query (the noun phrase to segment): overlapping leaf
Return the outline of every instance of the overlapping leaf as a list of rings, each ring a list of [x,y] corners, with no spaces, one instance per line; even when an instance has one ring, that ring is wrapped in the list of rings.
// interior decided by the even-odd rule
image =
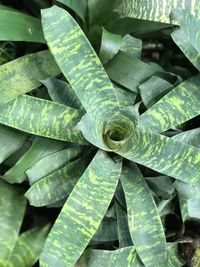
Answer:
[[[151,20],[166,23],[171,23],[170,16],[171,11],[178,7],[181,7],[191,11],[191,13],[197,17],[200,17],[199,13],[200,5],[198,0],[177,0],[179,1],[171,0],[167,1],[157,0],[159,1],[151,0],[145,0],[141,2],[140,0],[134,0],[136,1],[128,0],[122,0],[122,4],[119,9],[119,12],[123,15],[127,17],[131,17],[144,20]]]
[[[99,151],[94,158],[74,188],[63,208],[52,229],[50,234],[47,239],[43,253],[40,260],[41,266],[53,266],[57,265],[62,266],[73,266],[81,255],[94,234],[98,228],[102,219],[106,212],[110,203],[116,188],[121,170],[121,162],[115,163],[105,152]],[[77,230],[79,233],[77,236]]]
[[[145,266],[154,266],[158,265],[162,266],[167,266],[167,249],[164,231],[158,211],[152,195],[142,175],[135,165],[131,164],[130,166],[123,166],[122,174],[120,179],[124,190],[127,206],[127,211],[129,228],[131,236],[137,252]]]
[[[53,55],[61,70],[73,88],[85,109],[92,114],[95,119],[99,119],[99,117],[104,117],[115,112],[119,105],[115,96],[112,85],[105,72],[98,58],[81,29],[72,17],[64,10],[55,6],[42,12],[42,17],[44,33],[46,39],[49,47]]]
[[[25,171],[35,163],[46,156],[52,154],[57,151],[61,150],[64,146],[64,143],[46,138],[36,137],[32,144],[32,145],[28,151],[23,155],[17,163],[4,174],[2,178],[8,182],[11,183],[20,183],[24,181],[27,177]]]
[[[20,189],[8,184],[0,179],[0,225],[1,229],[0,238],[0,265],[3,267],[7,267],[7,262],[13,249],[15,245],[24,215],[26,206],[26,200],[23,193]]]
[[[162,132],[171,128],[174,128],[179,125],[191,119],[200,114],[200,110],[199,103],[200,99],[199,90],[200,75],[196,75],[180,84],[167,94],[154,105],[139,117],[139,123],[143,125],[144,127],[149,128],[156,132]]]
[[[81,115],[79,111],[75,109],[53,102],[46,100],[33,97],[27,95],[19,96],[19,97],[7,104],[2,105],[0,108],[0,123],[10,126],[23,131],[37,135],[65,141],[81,143],[86,143],[80,132],[74,130],[75,125],[77,124],[81,117]]]
[[[11,155],[18,150],[22,146],[25,141],[27,137],[27,135],[23,133],[21,133],[13,129],[3,126],[0,125],[0,144],[1,150],[0,159],[0,163],[1,163]]]
[[[40,20],[25,14],[9,9],[5,9],[5,7],[0,9],[0,40],[3,41],[23,41],[34,42],[45,43],[45,40],[43,34]]]
[[[7,103],[15,98],[20,95],[28,92],[40,86],[41,85],[40,81],[49,78],[47,77],[55,76],[60,73],[60,71],[52,57],[49,52],[46,50],[38,53],[30,54],[12,61],[0,66],[0,92],[1,96],[0,103],[1,104]]]

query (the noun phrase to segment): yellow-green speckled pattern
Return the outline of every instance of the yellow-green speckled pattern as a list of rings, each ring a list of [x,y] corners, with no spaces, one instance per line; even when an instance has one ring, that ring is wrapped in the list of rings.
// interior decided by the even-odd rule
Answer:
[[[12,185],[7,184],[2,180],[0,180],[0,225],[1,229],[0,242],[0,266],[7,267],[7,262],[10,255],[13,249],[19,233],[22,221],[24,216],[26,205],[26,200],[22,192]]]
[[[117,186],[121,171],[121,162],[116,163],[104,152],[99,150],[90,164],[72,191],[54,225],[48,237],[42,254],[40,258],[40,267],[50,267],[60,266],[58,267],[74,266],[74,265],[81,255],[99,226],[108,208]]]
[[[44,34],[48,45],[52,53],[62,72],[70,83],[85,109],[93,114],[93,117],[104,117],[114,112],[120,106],[115,95],[113,87],[103,68],[101,63],[95,52],[82,31],[74,19],[64,10],[55,6],[53,7],[42,11],[42,19]]]
[[[10,101],[14,99],[18,96],[28,92],[40,86],[41,85],[40,80],[43,80],[49,77],[59,75],[60,71],[55,62],[53,58],[50,54],[48,50],[31,54],[25,56],[9,62],[0,66],[0,104],[8,103]]]
[[[64,105],[53,102],[47,100],[41,99],[26,95],[24,95],[17,98],[9,103],[0,106],[0,123],[4,124],[29,133],[50,138],[55,139],[77,143],[86,143],[80,132],[73,129],[80,119],[81,115],[78,110],[68,107]]]
[[[49,230],[49,225],[48,225],[41,228],[34,228],[23,233],[19,236],[15,244],[15,246],[9,259],[8,263],[5,267],[16,267],[18,266],[23,267],[32,266],[37,262],[43,248],[46,237]]]
[[[139,19],[156,21],[166,23],[170,23],[170,15],[171,11],[178,7],[188,10],[195,16],[200,19],[200,1],[198,0],[122,0],[122,5],[121,5],[119,10],[121,14],[127,17],[131,17]]]
[[[200,80],[200,76],[199,74],[183,82],[176,87],[166,95],[154,105],[139,117],[139,123],[143,126],[148,129],[148,128],[156,132],[162,132],[171,128],[174,128],[179,125],[191,119],[200,114],[200,104],[199,106],[200,100],[199,88]]]
[[[131,236],[137,252],[139,255],[145,266],[167,266],[167,247],[165,237],[165,235],[162,224],[156,205],[154,201],[153,196],[148,187],[144,178],[137,167],[134,163],[130,163],[129,166],[123,166],[122,173],[120,179],[124,190],[127,207],[127,211],[129,228]]]

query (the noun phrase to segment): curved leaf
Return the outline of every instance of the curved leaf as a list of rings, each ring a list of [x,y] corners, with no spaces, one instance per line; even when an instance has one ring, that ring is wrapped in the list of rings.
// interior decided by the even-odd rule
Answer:
[[[39,256],[42,251],[49,227],[48,225],[42,228],[35,228],[27,231],[21,234],[18,238],[14,248],[10,257],[8,263],[7,267],[14,267],[18,266],[23,267],[28,267],[32,266],[36,263],[39,258]]]
[[[23,133],[21,133],[11,128],[3,126],[0,125],[0,146],[1,150],[0,159],[0,163],[1,163],[15,152],[23,145],[27,137],[27,135]]]
[[[41,85],[40,81],[48,78],[49,77],[59,75],[60,71],[52,57],[49,52],[46,50],[44,51],[31,54],[25,56],[9,62],[0,66],[0,92],[1,96],[0,100],[0,104],[8,103],[10,101],[14,99],[18,96],[28,92],[40,86]]]
[[[145,266],[154,266],[158,265],[162,266],[167,266],[167,249],[164,230],[162,224],[157,208],[152,195],[146,183],[144,178],[135,164],[132,163],[128,166],[123,166],[122,173],[120,178],[125,194],[126,201],[127,205],[127,211],[129,228],[131,236],[137,252]]]
[[[120,35],[117,35],[107,31],[107,30],[103,28],[103,30],[101,44],[99,56],[101,60],[102,63],[105,64],[109,61],[117,54],[120,49],[122,41],[122,39]]]
[[[87,0],[57,0],[57,2],[59,2],[65,5],[71,9],[85,22],[86,18],[87,4]]]
[[[23,192],[16,187],[12,186],[1,180],[0,181],[0,225],[1,229],[0,238],[0,265],[3,267],[7,267],[7,262],[10,255],[15,245],[24,215],[26,206],[26,200],[23,195]]]
[[[78,109],[82,106],[80,100],[79,100],[70,84],[69,84],[64,81],[54,78],[50,78],[41,82],[47,87],[47,89],[49,94],[51,98],[54,102],[57,102],[73,108]]]
[[[3,179],[10,183],[20,183],[24,181],[27,177],[26,174],[26,170],[39,160],[44,157],[53,153],[63,148],[64,147],[64,143],[53,140],[51,140],[47,138],[36,137],[32,144],[32,145],[28,151],[21,157],[19,161],[2,176],[2,180]]]
[[[55,6],[53,7],[42,11],[42,17],[44,34],[51,52],[53,55],[61,70],[71,85],[86,110],[93,114],[93,118],[105,117],[114,112],[120,107],[115,96],[113,87],[104,70],[97,56],[81,29],[72,17],[64,10]]]
[[[141,61],[137,58],[124,53],[120,51],[105,67],[107,72],[110,79],[119,84],[134,92],[138,93],[139,92],[138,87],[140,84],[153,75],[163,72],[161,68],[154,65],[149,65]]]
[[[31,16],[18,12],[14,10],[9,10],[4,8],[2,9],[1,7],[0,12],[0,40],[3,41],[23,41],[32,42],[45,43],[45,40],[43,34],[40,20],[37,19]]]
[[[177,7],[182,7],[190,11],[195,16],[200,18],[199,12],[200,8],[200,4],[198,0],[171,0],[165,1],[161,0],[155,1],[157,0],[142,0],[144,1],[136,0],[122,0],[122,4],[119,9],[120,13],[127,17],[131,17],[144,20],[151,20],[165,23],[169,23],[171,22],[170,18],[170,14],[172,10],[173,10]]]
[[[7,104],[0,106],[0,123],[4,124],[23,131],[37,135],[47,137],[64,141],[75,142],[83,144],[85,141],[80,132],[73,130],[73,129],[80,119],[81,115],[78,110],[53,102],[46,100],[33,97],[26,95],[22,95],[24,96],[20,96],[13,101]]]
[[[171,128],[173,128],[180,124],[184,123],[184,122],[189,120],[200,114],[200,108],[199,104],[200,98],[199,89],[200,75],[196,75],[180,84],[171,91],[161,99],[154,105],[139,117],[139,123],[143,125],[145,128],[149,128],[156,132],[162,132]]]
[[[44,157],[36,163],[30,168],[26,171],[30,185],[38,181],[42,178],[54,172],[63,167],[66,163],[70,161],[77,156],[81,152],[83,148],[78,146],[73,146],[68,148],[51,154],[51,155]]]
[[[134,247],[125,247],[127,248],[123,248],[116,250],[112,251],[102,250],[94,250],[88,251],[88,255],[89,259],[87,263],[87,267],[97,267],[102,266],[102,264],[107,267],[114,267],[112,266],[119,267],[125,266],[130,267],[140,267],[144,266],[137,255],[136,251]]]
[[[41,257],[40,263],[42,267],[59,265],[60,267],[69,266],[73,266],[77,261],[97,230],[107,210],[116,189],[121,170],[121,162],[115,163],[104,151],[98,151],[96,155],[74,188],[66,202],[47,239],[44,250]],[[77,236],[77,230],[79,233]]]
[[[49,205],[58,201],[66,197],[70,194],[72,190],[75,186],[78,180],[83,173],[87,165],[85,159],[82,158],[68,164],[62,168],[47,176],[43,178],[37,182],[32,185],[30,189],[26,192],[25,196],[29,199],[30,204],[37,207]]]

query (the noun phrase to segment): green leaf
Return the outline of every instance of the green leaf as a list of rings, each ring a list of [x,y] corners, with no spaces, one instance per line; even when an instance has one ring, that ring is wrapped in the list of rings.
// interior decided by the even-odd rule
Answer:
[[[90,241],[90,245],[94,245],[93,246],[98,244],[112,243],[117,240],[118,240],[117,231],[117,222],[113,218],[109,218],[105,217],[102,221],[99,227],[93,237],[91,243]]]
[[[125,209],[116,201],[115,203],[116,207],[117,223],[118,236],[119,242],[119,248],[128,247],[128,246],[132,246],[133,244],[130,234],[129,228],[128,225],[127,214]]]
[[[200,53],[200,38],[198,34],[200,26],[200,18],[199,13],[197,18],[197,16],[193,16],[187,9],[178,8],[174,10],[173,10],[171,14],[172,18],[178,22],[180,26],[181,29],[189,40],[194,48]],[[200,9],[200,4],[199,7]]]
[[[122,41],[121,48],[120,50],[128,55],[135,57],[140,59],[141,55],[142,47],[142,40],[135,38],[132,36],[128,34],[127,34],[123,37]]]
[[[122,41],[122,39],[120,35],[117,35],[107,31],[107,30],[103,28],[103,30],[101,44],[99,57],[100,57],[102,63],[105,64],[109,61],[117,54],[120,49]]]
[[[157,208],[152,195],[146,183],[144,178],[137,167],[133,163],[128,166],[123,166],[121,177],[122,186],[124,190],[127,206],[127,211],[129,228],[131,236],[137,252],[145,266],[151,266],[162,265],[167,266],[167,249],[164,230],[162,224]]]
[[[182,51],[185,55],[200,72],[200,54],[191,43],[189,38],[186,35],[181,29],[176,29],[171,35],[171,36],[173,40]]]
[[[89,259],[87,263],[87,267],[97,267],[102,266],[102,264],[107,267],[114,267],[112,266],[119,267],[125,266],[130,267],[140,267],[144,266],[140,260],[138,256],[134,247],[125,247],[127,248],[123,248],[116,250],[112,251],[102,250],[92,250],[88,252],[88,255]]]
[[[87,0],[57,0],[57,2],[59,2],[65,5],[71,9],[85,22],[86,20],[87,4]]]
[[[154,105],[139,117],[139,123],[145,127],[150,129],[156,132],[162,132],[171,128],[175,128],[176,126],[185,122],[191,119],[200,114],[200,108],[199,103],[200,99],[199,90],[200,75],[196,75],[180,84],[171,91],[161,99]]]
[[[0,144],[1,150],[0,159],[0,163],[1,163],[10,156],[18,150],[24,143],[27,137],[27,135],[19,132],[10,128],[3,126],[0,125]]]
[[[34,266],[34,264],[38,261],[39,257],[39,256],[42,251],[47,234],[49,230],[49,226],[48,225],[42,228],[34,228],[23,233],[19,236],[16,242],[15,246],[11,255],[9,259],[7,267],[14,267],[18,266],[23,267],[27,267]]]
[[[66,163],[70,162],[73,158],[77,157],[82,151],[83,148],[78,146],[73,146],[68,148],[51,154],[51,155],[44,157],[36,163],[26,171],[30,185],[38,181],[44,177],[54,172],[63,167]],[[52,139],[48,141],[52,142]]]
[[[129,55],[122,52],[119,52],[105,67],[107,72],[110,79],[119,84],[134,92],[138,93],[139,92],[138,87],[139,84],[143,82],[150,77],[155,74],[163,71],[161,68],[154,65],[149,65],[141,61],[137,58]]]
[[[117,0],[108,1],[106,0],[88,0],[89,19],[90,25],[92,25],[96,24],[101,25],[105,23],[108,19],[114,8],[116,4]]]
[[[10,255],[15,245],[24,215],[26,206],[26,200],[23,195],[23,191],[19,190],[18,188],[8,184],[0,179],[0,225],[1,229],[0,238],[0,265],[3,267],[7,267],[7,262]]]
[[[63,148],[64,147],[64,143],[62,142],[51,140],[47,138],[36,137],[32,144],[32,145],[28,151],[21,157],[19,161],[2,176],[3,179],[10,183],[20,183],[27,179],[26,173],[26,170],[39,160]]]
[[[54,78],[50,78],[41,82],[47,87],[49,95],[54,102],[57,102],[73,108],[78,109],[82,106],[80,101],[76,95],[71,85],[64,81]]]
[[[175,184],[176,189],[178,193],[180,207],[183,221],[184,223],[186,220],[195,219],[200,219],[199,204],[200,206],[200,188],[199,184],[195,186],[195,185],[188,184],[180,181],[176,181]],[[200,128],[196,128],[179,134],[173,137],[173,139],[178,141],[179,142],[185,143],[198,148],[200,147],[200,142],[199,144],[200,136]]]
[[[49,78],[47,77],[55,76],[60,73],[60,71],[52,57],[49,52],[46,50],[44,51],[31,54],[25,56],[9,62],[0,66],[0,93],[1,95],[0,104],[8,103],[10,101],[14,99],[18,96],[28,92],[40,86],[41,85],[40,81]]]
[[[30,189],[26,192],[25,196],[29,199],[30,204],[37,207],[46,206],[56,202],[68,196],[69,195],[87,166],[87,161],[82,158],[77,160],[66,165],[62,168],[43,178],[37,182],[32,185]]]
[[[12,127],[32,134],[51,138],[55,139],[83,144],[86,143],[80,132],[73,129],[80,119],[81,115],[78,110],[53,102],[46,100],[33,97],[26,95],[22,95],[24,96],[20,96],[13,101],[7,104],[0,107],[0,123],[7,125]]]
[[[142,100],[146,107],[149,108],[152,106],[157,102],[169,92],[173,89],[173,85],[160,77],[153,76],[145,82],[143,84],[139,85],[139,88]]]
[[[197,0],[184,0],[178,1],[172,0],[164,1],[158,0],[160,1],[150,0],[143,0],[142,2],[139,0],[131,1],[133,0],[122,0],[122,3],[119,9],[120,13],[126,17],[131,17],[144,20],[151,20],[160,22],[169,23],[171,22],[170,18],[170,14],[172,10],[173,10],[177,7],[183,7],[188,10],[194,15],[199,18],[200,17],[199,13],[200,7],[199,1]]]
[[[98,151],[96,155],[74,188],[66,202],[49,235],[46,242],[40,261],[41,267],[50,266],[73,266],[77,261],[97,230],[107,210],[116,189],[121,170],[121,162],[115,163],[104,151]],[[77,230],[79,233],[77,236]]]
[[[9,10],[4,8],[2,9],[1,7],[0,12],[0,40],[3,41],[21,41],[32,42],[45,43],[45,40],[43,34],[40,20],[33,17],[13,10]]]
[[[157,176],[155,177],[145,177],[146,181],[152,191],[153,190],[156,194],[157,196],[163,199],[170,199],[175,189],[174,181],[170,177],[166,176]]]
[[[42,11],[42,17],[44,34],[51,52],[53,55],[61,70],[69,82],[76,93],[82,104],[87,111],[93,114],[93,118],[105,117],[114,112],[120,107],[115,96],[113,87],[104,70],[97,56],[81,29],[72,17],[64,10],[55,6],[53,7]]]

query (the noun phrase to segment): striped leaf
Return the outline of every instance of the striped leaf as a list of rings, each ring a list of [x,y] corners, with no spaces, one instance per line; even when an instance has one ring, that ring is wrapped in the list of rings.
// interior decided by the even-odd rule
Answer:
[[[111,267],[115,266],[116,267],[120,267],[124,266],[131,267],[140,267],[144,266],[140,260],[138,256],[134,247],[125,247],[127,248],[123,248],[112,251],[102,250],[93,250],[89,251],[87,257],[89,257],[87,264],[88,267],[97,267],[102,266]]]
[[[18,96],[22,94],[26,93],[40,86],[41,85],[40,81],[49,78],[47,77],[55,76],[60,73],[60,71],[49,52],[48,50],[31,54],[25,56],[9,62],[0,66],[0,93],[1,95],[0,104],[4,104],[14,99]]]
[[[49,235],[46,242],[40,261],[41,267],[50,266],[73,266],[79,258],[97,230],[107,210],[115,191],[121,171],[121,162],[115,163],[104,151],[98,151],[96,155],[74,188],[66,202]],[[79,234],[77,236],[77,230]]]
[[[80,132],[73,130],[73,129],[80,119],[81,115],[78,110],[53,102],[46,100],[33,97],[26,95],[22,95],[24,96],[20,96],[13,101],[7,104],[0,107],[0,123],[4,124],[9,126],[32,134],[59,140],[73,142],[82,144],[86,142],[85,141]]]
[[[179,8],[178,8],[172,12],[172,18],[179,22],[179,26],[180,24],[180,29],[175,30],[172,34],[172,37],[174,41],[180,48],[186,56],[194,65],[199,71],[200,69],[200,38],[198,34],[197,34],[199,30],[200,24],[200,18],[198,18],[198,19],[189,12],[186,10]]]
[[[77,146],[73,146],[65,149],[51,154],[51,155],[44,157],[27,170],[26,173],[28,177],[29,183],[31,185],[46,176],[54,172],[63,167],[66,163],[70,162],[73,158],[77,157],[82,151],[82,147]],[[49,141],[52,142],[52,140]]]
[[[0,179],[0,225],[1,229],[0,236],[0,265],[3,267],[8,267],[7,262],[10,255],[15,245],[24,215],[26,206],[26,200],[23,195],[23,191],[19,190],[18,188],[8,184]]]
[[[200,55],[199,53],[191,43],[189,38],[186,35],[181,29],[176,29],[176,30],[172,32],[171,36],[173,40],[182,51],[185,55],[198,70],[200,71]]]
[[[181,7],[188,10],[195,16],[199,18],[200,18],[199,9],[200,11],[200,4],[198,0],[170,0],[166,1],[160,0],[156,1],[154,0],[142,0],[144,1],[136,0],[122,0],[122,4],[119,9],[119,12],[123,15],[127,17],[131,17],[144,20],[149,20],[161,22],[166,23],[171,23],[170,16],[171,11],[178,7]]]
[[[99,119],[100,116],[104,117],[114,113],[119,106],[119,105],[115,96],[113,87],[104,70],[97,56],[81,29],[72,17],[64,10],[55,6],[53,7],[42,11],[42,18],[44,34],[51,52],[53,55],[61,70],[71,85],[80,100],[86,111],[92,113],[94,118]]]
[[[30,204],[37,207],[49,205],[69,196],[69,195],[87,166],[87,161],[83,158],[82,158],[65,165],[63,168],[62,168],[43,178],[37,182],[32,185],[30,189],[26,192],[25,197],[29,199]]]
[[[129,55],[140,59],[141,58],[142,44],[142,40],[135,38],[131,35],[127,34],[123,37],[122,41],[121,48],[120,50],[125,53]]]
[[[18,266],[23,267],[28,267],[32,266],[38,261],[40,253],[41,253],[43,248],[44,244],[49,228],[48,224],[47,226],[46,226],[42,228],[34,228],[23,233],[19,236],[16,242],[15,246],[9,259],[7,267],[14,267]]]
[[[140,92],[142,100],[145,105],[148,109],[161,99],[162,97],[173,89],[173,85],[167,81],[159,77],[153,76],[152,77],[142,84],[139,87]]]
[[[199,90],[200,75],[196,75],[180,84],[171,91],[161,99],[154,105],[139,117],[139,123],[145,127],[150,129],[156,132],[162,132],[171,128],[175,128],[176,126],[185,122],[191,119],[200,114],[200,108],[199,103],[200,99]]]
[[[21,41],[32,42],[45,43],[45,40],[43,34],[40,20],[37,19],[31,16],[18,12],[14,10],[5,9],[5,7],[0,9],[0,40],[3,41]]]
[[[187,144],[183,144],[163,135],[158,134],[139,125],[136,120],[130,119],[125,115],[119,113],[118,115],[113,117],[111,121],[104,126],[103,139],[107,148],[128,159],[131,161],[138,163],[156,171],[188,183],[197,184],[200,182],[199,172],[200,164],[200,150]],[[183,168],[184,164],[188,168]]]
[[[128,221],[130,233],[137,252],[145,266],[167,266],[167,249],[164,230],[162,224],[157,208],[152,195],[142,175],[136,165],[132,163],[127,166],[123,166],[122,173],[120,178],[125,194],[127,209]]]
[[[64,143],[62,142],[51,140],[47,138],[36,137],[33,142],[31,147],[30,148],[20,159],[17,163],[4,174],[2,178],[8,182],[11,183],[20,183],[27,179],[26,173],[26,170],[39,160],[44,157],[53,153],[63,148],[64,147]]]
[[[1,163],[15,152],[23,145],[27,137],[27,135],[23,133],[21,133],[15,130],[8,127],[2,126],[0,124],[0,146],[1,150],[0,159],[0,163]]]

